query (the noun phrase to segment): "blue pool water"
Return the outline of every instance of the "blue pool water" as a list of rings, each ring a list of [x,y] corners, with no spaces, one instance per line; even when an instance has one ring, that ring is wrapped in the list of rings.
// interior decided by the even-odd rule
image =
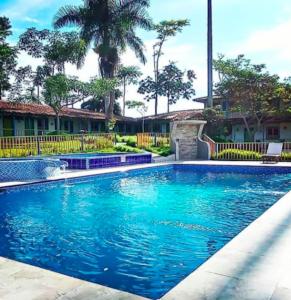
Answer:
[[[245,168],[199,167],[170,166],[123,173],[118,173],[54,183],[37,185],[1,192],[0,197],[0,255],[65,274],[155,299],[160,297],[172,288],[224,245],[280,198],[290,189],[291,175],[286,169]]]

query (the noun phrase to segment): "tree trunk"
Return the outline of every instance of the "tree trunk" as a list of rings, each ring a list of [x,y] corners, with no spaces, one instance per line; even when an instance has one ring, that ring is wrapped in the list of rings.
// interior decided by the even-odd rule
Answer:
[[[208,0],[208,18],[207,22],[208,26],[207,40],[208,40],[207,46],[208,56],[208,107],[212,108],[213,106],[213,45],[212,26],[212,0]]]
[[[123,114],[122,112],[123,116],[125,116],[126,101],[126,81],[124,77],[123,88]]]
[[[109,96],[110,101],[108,109],[108,119],[110,120],[112,119],[114,114],[113,113],[114,109],[115,97],[115,93],[116,92],[112,91]]]
[[[158,96],[156,92],[155,99],[155,115],[159,114],[158,113]]]
[[[249,124],[247,122],[246,117],[242,117],[243,120],[248,133],[250,139],[254,141],[254,135],[251,131],[249,127]]]
[[[144,133],[145,125],[145,119],[143,115],[142,117],[142,133]]]
[[[38,84],[37,86],[37,97],[39,103],[40,101],[40,88]]]

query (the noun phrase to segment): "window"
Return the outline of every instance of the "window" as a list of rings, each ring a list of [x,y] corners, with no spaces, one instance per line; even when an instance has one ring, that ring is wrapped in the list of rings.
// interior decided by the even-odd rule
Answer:
[[[280,131],[279,127],[268,127],[267,130],[267,140],[278,140],[280,137]]]
[[[71,120],[69,120],[69,127],[70,131],[69,129],[70,133],[72,133],[74,132],[74,122]]]
[[[97,121],[91,121],[91,131],[94,132],[98,132],[99,130],[99,125]]]
[[[64,120],[63,123],[63,127],[65,132],[69,132],[69,120]]]
[[[48,131],[49,123],[48,125],[49,121],[48,123],[48,118],[44,118],[46,119],[39,119],[37,120],[37,124],[38,134],[40,135],[44,133],[46,131]]]
[[[34,135],[34,119],[32,118],[25,118],[25,135],[29,136],[30,135]]]

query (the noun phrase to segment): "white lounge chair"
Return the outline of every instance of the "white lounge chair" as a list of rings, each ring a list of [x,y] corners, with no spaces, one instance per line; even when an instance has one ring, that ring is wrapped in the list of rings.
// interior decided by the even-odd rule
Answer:
[[[263,163],[272,162],[278,163],[280,160],[282,152],[283,147],[283,143],[269,143],[268,149],[266,154],[262,156]]]

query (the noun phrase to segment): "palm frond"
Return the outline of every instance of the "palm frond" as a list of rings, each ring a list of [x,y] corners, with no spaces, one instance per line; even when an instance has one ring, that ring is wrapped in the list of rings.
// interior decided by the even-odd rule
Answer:
[[[146,62],[147,61],[145,56],[144,53],[145,48],[143,43],[141,39],[134,34],[134,32],[130,31],[132,32],[128,32],[125,37],[128,45],[135,53],[137,57],[138,58],[139,58],[142,63],[145,64]]]
[[[77,6],[73,6],[69,5],[71,6],[64,6],[59,9],[53,20],[53,24],[55,29],[58,29],[62,27],[70,25],[74,25],[81,26],[83,22],[83,17],[82,19],[83,11],[82,7]]]

